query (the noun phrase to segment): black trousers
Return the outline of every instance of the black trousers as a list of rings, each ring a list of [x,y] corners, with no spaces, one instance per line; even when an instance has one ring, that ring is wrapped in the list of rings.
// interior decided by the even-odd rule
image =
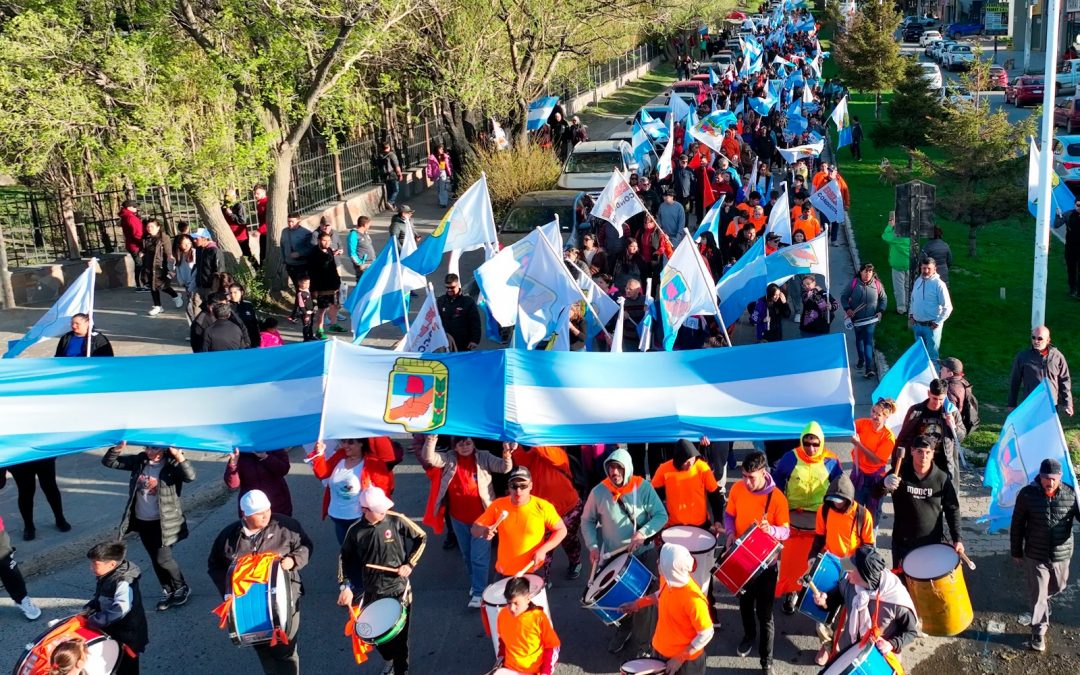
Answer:
[[[778,577],[778,565],[774,563],[746,586],[739,598],[740,613],[745,636],[751,640],[757,639],[760,664],[764,667],[772,663],[773,657],[774,631],[775,633],[773,610],[774,598]]]
[[[409,667],[409,632],[412,610],[411,605],[406,612],[406,620],[401,632],[391,640],[376,647],[382,658],[393,665],[393,675],[406,675]]]
[[[140,669],[140,658],[131,656],[122,650],[119,661],[117,665],[116,675],[139,675]]]
[[[634,475],[640,476],[644,478],[655,475],[658,468],[662,463],[673,457],[673,445],[664,443],[654,443],[644,444],[627,444],[627,449],[632,459]]]
[[[151,288],[151,298],[154,306],[161,306],[161,294],[163,290],[170,298],[175,298],[179,295],[167,282],[159,289]]]
[[[256,269],[258,269],[260,265],[260,261],[256,259],[252,252],[250,242],[250,237],[238,242],[243,256],[248,258]]]
[[[151,560],[154,571],[162,587],[171,592],[184,585],[185,581],[179,565],[172,554],[171,547],[163,544],[160,520],[147,521],[141,520],[133,516],[131,520],[131,528],[138,536]]]
[[[52,510],[56,521],[61,522],[65,521],[61,496],[56,480],[56,459],[37,460],[7,467],[16,482],[18,495],[18,506],[25,528],[34,528],[34,520],[33,515],[36,489],[38,482]]]
[[[260,661],[261,666],[265,675],[299,675],[300,671],[297,638],[300,625],[300,617],[298,608],[293,615],[288,635],[288,644],[278,644],[270,647],[269,643],[257,645],[253,647]]]
[[[1067,251],[1065,257],[1065,262],[1066,266],[1068,283],[1070,292],[1074,293],[1080,291],[1080,252],[1071,254]]]
[[[14,550],[0,559],[0,581],[16,604],[21,603],[28,594],[25,582],[14,558]],[[10,538],[6,530],[0,530],[0,548],[11,550]]]

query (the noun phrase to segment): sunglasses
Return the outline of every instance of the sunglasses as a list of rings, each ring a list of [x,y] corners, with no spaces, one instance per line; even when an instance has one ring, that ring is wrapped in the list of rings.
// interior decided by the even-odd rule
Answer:
[[[1046,337],[1033,335],[1031,338],[1034,341],[1042,341],[1046,339]]]
[[[804,442],[802,445],[805,447],[820,447],[821,444],[818,442]]]
[[[531,486],[528,484],[520,483],[516,483],[509,486],[509,490],[514,491],[523,491],[529,489]]]

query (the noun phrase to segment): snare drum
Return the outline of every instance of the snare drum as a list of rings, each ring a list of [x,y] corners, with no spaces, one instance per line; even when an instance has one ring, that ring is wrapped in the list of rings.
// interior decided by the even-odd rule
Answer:
[[[691,575],[703,592],[707,591],[708,585],[716,559],[716,550],[717,541],[714,535],[706,530],[697,527],[680,525],[668,528],[661,533],[661,538],[664,543],[678,544],[688,549],[695,561],[695,568]]]
[[[945,544],[934,544],[917,548],[906,555],[901,564],[907,586],[916,609],[924,632],[936,636],[954,636],[965,630],[973,622],[973,612],[958,554],[953,547]]]
[[[49,629],[37,637],[26,649],[14,668],[13,675],[44,675],[50,671],[50,661],[52,653],[58,644],[74,638],[81,638],[86,642],[87,660],[82,672],[86,675],[111,675],[116,672],[122,652],[122,645],[101,631],[87,626],[85,617],[79,615],[54,622]]]
[[[644,596],[653,580],[653,576],[646,566],[630,553],[623,553],[613,558],[604,564],[586,590],[582,599],[583,605],[607,624],[616,623],[626,615],[617,609],[623,603],[635,601]]]
[[[387,643],[401,633],[406,622],[407,616],[407,608],[398,600],[394,598],[381,598],[364,607],[356,620],[354,628],[357,637],[364,642],[373,646],[377,646]]]
[[[739,594],[747,584],[776,561],[783,545],[754,524],[734,543],[733,547],[722,556],[714,576],[733,593]]]
[[[511,577],[507,577],[487,586],[482,595],[483,614],[488,632],[491,636],[496,655],[498,656],[499,641],[497,620],[499,611],[508,604],[505,595],[506,586]],[[530,602],[543,609],[550,621],[551,615],[544,581],[539,575],[527,574],[522,577],[528,580],[530,588]]]
[[[825,552],[819,558],[811,574],[810,581],[817,590],[826,594],[836,589],[844,575],[842,564],[839,558],[831,553]],[[826,623],[828,618],[827,610],[816,605],[813,599],[813,594],[808,585],[801,593],[798,608],[799,612],[813,619],[819,623]]]
[[[245,646],[267,643],[290,633],[293,614],[292,588],[287,573],[280,565],[280,557],[265,554],[249,554],[238,557],[229,568],[229,587],[234,591],[229,613],[229,636],[235,644]],[[243,593],[236,593],[240,589],[245,589]]]
[[[878,650],[872,641],[864,645],[854,644],[842,653],[827,667],[822,671],[822,675],[893,675],[904,672],[895,668],[886,657]]]
[[[659,675],[666,672],[666,662],[657,659],[643,658],[629,661],[623,664],[620,669],[620,675]]]

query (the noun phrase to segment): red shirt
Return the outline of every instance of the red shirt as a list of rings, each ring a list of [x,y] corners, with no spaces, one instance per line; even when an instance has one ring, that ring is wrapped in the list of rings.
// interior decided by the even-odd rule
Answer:
[[[458,454],[455,472],[448,485],[446,500],[451,517],[458,521],[471,525],[485,510],[479,494],[477,479],[477,465],[475,455],[462,456]]]

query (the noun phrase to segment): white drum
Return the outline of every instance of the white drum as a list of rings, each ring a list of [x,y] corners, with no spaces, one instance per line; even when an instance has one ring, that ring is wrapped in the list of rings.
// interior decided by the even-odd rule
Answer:
[[[661,537],[664,543],[678,544],[688,549],[695,560],[696,566],[691,576],[699,586],[703,592],[707,592],[708,587],[716,561],[716,553],[717,539],[713,534],[699,527],[678,525],[662,530]]]
[[[656,659],[645,658],[641,659],[635,659],[622,664],[620,671],[620,675],[659,675],[665,673],[666,669],[666,662]]]
[[[490,673],[490,675],[528,675],[528,674],[502,667],[499,667]]]
[[[505,598],[505,591],[507,583],[512,577],[507,577],[487,586],[482,596],[482,609],[485,613],[490,631],[494,649],[497,657],[499,643],[497,621],[499,611],[508,604]],[[530,587],[530,601],[544,610],[550,621],[551,615],[544,581],[541,577],[531,574],[522,575],[528,580]]]

